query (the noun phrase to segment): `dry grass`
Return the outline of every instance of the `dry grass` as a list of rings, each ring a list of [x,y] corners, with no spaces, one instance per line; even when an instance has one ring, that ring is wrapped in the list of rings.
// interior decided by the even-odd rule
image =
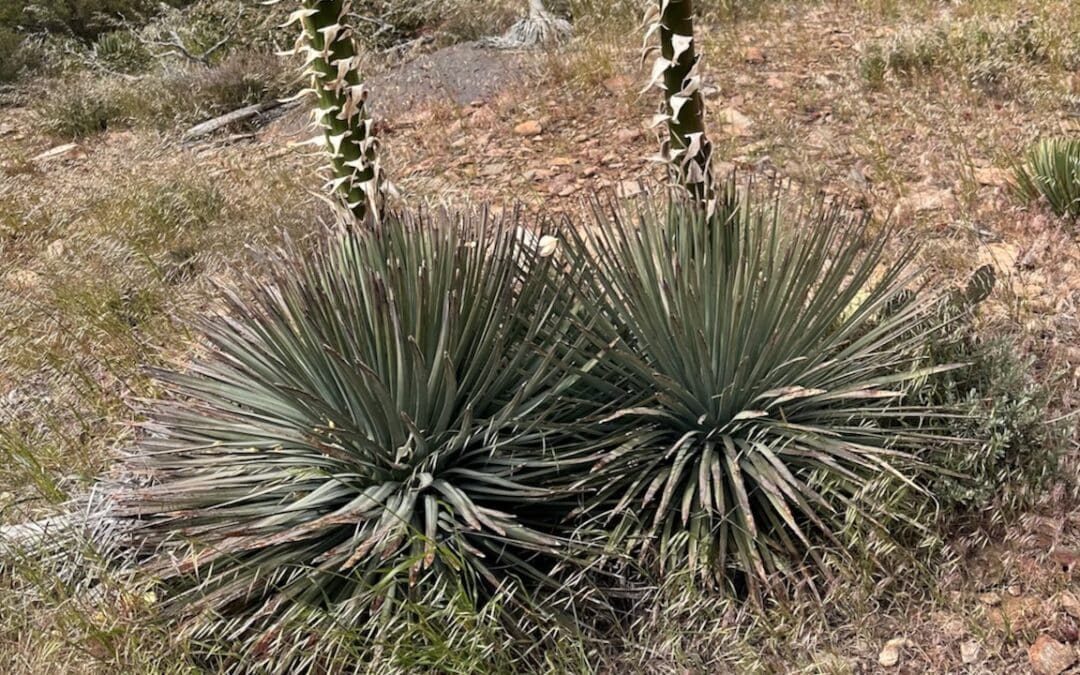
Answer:
[[[105,131],[139,127],[147,127],[168,131],[228,112],[243,106],[284,97],[296,88],[296,78],[281,59],[267,53],[240,53],[212,66],[190,65],[149,73],[135,79],[120,75],[105,75],[86,73],[51,80],[32,104],[40,128],[59,139],[78,139]]]
[[[945,283],[962,280],[981,263],[998,267],[999,288],[980,316],[979,331],[1011,334],[1053,396],[1048,418],[1075,410],[1080,389],[1080,244],[1041,207],[1024,208],[1012,197],[1007,168],[1035,138],[1080,132],[1072,101],[1080,95],[1080,74],[1068,55],[1080,27],[1080,6],[1066,0],[974,0],[962,3],[849,0],[830,3],[772,3],[765,8],[717,6],[704,36],[706,81],[718,160],[739,171],[786,177],[805,189],[849,199],[926,242],[926,261]],[[258,269],[252,248],[277,243],[284,231],[299,237],[318,233],[322,207],[306,190],[318,187],[310,172],[320,162],[285,148],[281,133],[272,129],[254,144],[181,150],[160,135],[175,116],[122,133],[113,129],[84,143],[82,158],[43,164],[29,160],[49,143],[25,111],[12,116],[19,133],[0,137],[0,520],[14,523],[84,490],[135,432],[140,398],[154,393],[141,368],[166,361],[182,363],[193,348],[184,321],[215,308],[214,283],[227,282],[234,269]],[[763,614],[684,595],[658,599],[603,657],[611,672],[862,672],[874,668],[882,642],[901,635],[913,641],[901,658],[909,672],[961,672],[960,644],[973,640],[981,646],[978,667],[990,672],[1025,672],[1026,647],[1037,634],[1075,635],[1077,621],[1061,609],[1062,591],[1076,587],[1078,570],[1067,570],[1050,555],[1056,547],[1080,548],[1077,495],[1060,485],[1038,494],[1036,507],[991,527],[978,518],[942,544],[934,586],[913,572],[890,589],[838,587],[820,608],[773,607]],[[406,194],[509,205],[515,200],[550,211],[578,209],[582,196],[646,174],[654,137],[642,127],[656,101],[636,94],[644,74],[635,68],[638,41],[625,39],[631,18],[624,10],[588,24],[579,21],[579,37],[560,52],[540,57],[541,83],[475,106],[431,105],[384,134],[389,170]],[[31,584],[39,594],[0,586],[0,662],[7,672],[193,672],[153,620],[153,603],[121,583],[106,602],[90,603],[45,577]],[[1007,34],[1017,21],[1033,21],[1039,49],[970,36]],[[542,135],[519,139],[511,130],[526,119],[542,121]],[[900,67],[910,45],[929,51],[925,65]],[[577,15],[616,4],[575,0],[570,9]],[[1079,448],[1074,437],[1063,469],[1077,473]],[[991,87],[972,74],[1001,72]],[[998,605],[979,598],[987,591],[1002,596]],[[867,65],[876,49],[886,67]],[[1004,63],[1000,71],[982,69],[982,63]]]

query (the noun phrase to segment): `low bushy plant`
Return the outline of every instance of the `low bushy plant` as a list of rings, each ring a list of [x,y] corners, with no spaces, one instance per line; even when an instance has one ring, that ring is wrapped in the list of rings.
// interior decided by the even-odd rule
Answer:
[[[1023,354],[1012,337],[998,334],[983,335],[971,321],[961,320],[952,330],[931,342],[932,358],[937,361],[963,362],[967,367],[931,377],[915,396],[927,405],[951,408],[959,413],[952,422],[951,434],[964,441],[949,447],[939,460],[940,465],[949,470],[935,478],[932,489],[944,519],[955,521],[986,517],[988,524],[998,524],[1024,506],[1030,506],[1048,481],[1056,477],[1059,459],[1071,432],[1071,424],[1064,421],[1051,423],[1048,418],[1054,399],[1050,389],[1034,379],[1032,358]]]
[[[96,65],[109,72],[129,74],[145,71],[152,62],[152,55],[145,45],[138,40],[131,31],[118,30],[100,34],[90,49],[90,57]]]
[[[1026,17],[1005,19],[978,16],[960,21],[950,21],[922,28],[903,31],[885,41],[875,41],[866,46],[858,63],[858,70],[864,81],[873,88],[880,87],[888,73],[904,79],[936,71],[947,67],[953,69],[974,86],[993,91],[1002,91],[999,86],[1010,73],[1024,71],[1034,65],[1051,64],[1067,65],[1075,56],[1075,48],[1061,32],[1063,27],[1049,23],[1043,19]]]

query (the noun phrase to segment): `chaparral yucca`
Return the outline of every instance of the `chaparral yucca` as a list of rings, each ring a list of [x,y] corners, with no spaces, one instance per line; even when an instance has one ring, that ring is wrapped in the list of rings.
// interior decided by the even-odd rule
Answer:
[[[515,232],[516,221],[479,215],[407,217],[390,213],[379,228],[340,235],[308,254],[295,253],[267,261],[274,283],[252,290],[252,301],[230,295],[230,318],[206,323],[208,353],[182,373],[160,373],[172,400],[152,409],[149,436],[130,461],[152,483],[123,497],[126,513],[142,518],[137,537],[154,551],[150,568],[165,580],[165,612],[184,618],[189,637],[234,646],[248,667],[265,656],[274,667],[310,667],[343,647],[369,656],[413,617],[419,626],[439,612],[460,613],[463,602],[478,610],[496,596],[510,623],[526,623],[557,585],[549,572],[565,554],[554,527],[565,517],[547,483],[556,473],[563,409],[559,393],[571,379],[552,346],[566,335],[566,289],[576,281],[562,270],[548,270],[552,238],[537,246]],[[330,639],[335,630],[349,636],[345,641]]]
[[[1080,139],[1057,138],[1040,141],[1028,151],[1025,164],[1015,166],[1016,191],[1027,203],[1043,199],[1057,215],[1080,220]]]
[[[911,478],[927,466],[927,448],[934,447],[934,411],[905,404],[905,392],[934,369],[925,364],[925,337],[935,326],[932,295],[912,295],[914,247],[905,246],[886,256],[887,235],[875,233],[867,220],[821,204],[795,210],[752,189],[740,194],[731,183],[720,197],[713,217],[677,201],[665,212],[596,207],[596,224],[568,242],[565,253],[594,275],[586,288],[596,346],[605,350],[592,380],[615,384],[627,394],[598,423],[604,447],[593,452],[594,465],[579,485],[590,490],[581,512],[609,528],[615,551],[638,553],[664,572],[690,570],[709,585],[762,588],[778,576],[832,566],[823,552],[843,553],[839,535],[888,529],[891,515],[876,491],[902,485],[915,492]]]

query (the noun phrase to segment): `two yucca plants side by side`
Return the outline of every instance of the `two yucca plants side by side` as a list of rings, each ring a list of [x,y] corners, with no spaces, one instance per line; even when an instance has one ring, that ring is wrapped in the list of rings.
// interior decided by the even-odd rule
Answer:
[[[662,206],[595,203],[592,218],[534,225],[477,212],[409,214],[384,209],[377,155],[345,23],[347,0],[304,0],[299,48],[310,68],[333,174],[331,185],[353,216],[345,229],[310,253],[293,252],[268,262],[273,278],[249,284],[250,301],[230,296],[230,316],[203,325],[207,354],[181,372],[159,374],[168,399],[151,409],[145,436],[127,464],[148,486],[121,493],[118,506],[163,588],[162,610],[217,668],[310,671],[366,662],[374,670],[451,670],[447,646],[481,622],[494,630],[490,641],[469,648],[506,655],[516,669],[535,667],[559,636],[592,633],[619,621],[625,595],[670,575],[689,572],[702,587],[743,595],[766,593],[778,584],[816,582],[850,561],[844,541],[864,531],[886,539],[906,506],[880,497],[900,491],[916,500],[941,432],[938,409],[906,403],[908,393],[944,365],[928,363],[925,341],[936,329],[933,297],[909,292],[917,278],[912,249],[886,255],[887,236],[831,207],[792,208],[774,195],[716,187],[711,176],[688,0],[663,0],[657,20],[662,46],[657,75],[665,84],[666,155],[679,193]]]
[[[547,246],[533,247],[515,232],[519,223],[470,214],[411,217],[387,211],[380,227],[344,233],[309,254],[278,261],[272,284],[253,290],[253,303],[232,298],[231,317],[206,324],[207,355],[184,372],[160,374],[170,399],[152,408],[146,436],[128,466],[151,484],[122,496],[120,506],[150,558],[143,567],[163,580],[163,609],[195,643],[233,645],[224,662],[315,668],[352,650],[369,660],[401,649],[386,633],[393,627],[429,625],[440,636],[471,614],[501,608],[492,616],[523,669],[559,631],[585,634],[618,620],[619,597],[666,575],[690,571],[704,588],[761,595],[779,583],[822,579],[844,563],[842,540],[861,530],[885,537],[896,514],[879,506],[877,491],[917,486],[933,461],[939,411],[905,404],[906,393],[934,369],[922,347],[935,326],[930,296],[909,297],[913,260],[910,250],[885,262],[885,238],[838,211],[819,207],[801,212],[729,187],[720,227],[704,227],[705,212],[677,200],[661,210],[598,205],[590,222],[540,227]]]

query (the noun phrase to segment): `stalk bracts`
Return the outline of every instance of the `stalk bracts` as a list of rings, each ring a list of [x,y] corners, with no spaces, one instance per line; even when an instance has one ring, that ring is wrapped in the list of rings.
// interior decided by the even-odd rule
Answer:
[[[389,187],[384,179],[379,160],[377,140],[373,133],[373,121],[366,108],[368,91],[360,79],[359,60],[352,38],[352,29],[345,23],[352,0],[303,0],[301,9],[293,12],[287,25],[299,22],[302,30],[293,50],[287,53],[303,55],[306,76],[310,76],[310,87],[301,94],[314,94],[318,103],[313,113],[314,121],[322,130],[323,134],[310,142],[326,146],[330,156],[330,178],[326,185],[327,191],[337,196],[358,221],[368,218],[378,221]]]
[[[711,164],[712,146],[705,133],[705,108],[697,66],[700,58],[695,52],[692,0],[660,0],[647,15],[644,60],[659,51],[646,90],[656,86],[665,92],[662,110],[654,117],[653,126],[666,124],[667,130],[661,142],[660,160],[667,164],[673,183],[686,189],[711,215],[715,208],[716,193]],[[660,46],[649,44],[655,33],[659,33]]]

